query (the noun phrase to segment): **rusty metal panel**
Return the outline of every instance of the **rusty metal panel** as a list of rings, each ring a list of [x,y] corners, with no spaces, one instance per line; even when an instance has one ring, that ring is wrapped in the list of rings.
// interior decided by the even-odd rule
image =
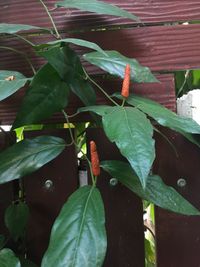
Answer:
[[[27,252],[30,259],[39,264],[44,253],[47,248],[49,240],[51,227],[61,208],[69,196],[71,194],[76,190],[78,185],[77,160],[74,146],[69,146],[55,159],[24,179],[26,198],[27,203],[30,209],[30,217],[28,225],[27,242]],[[25,136],[29,138],[41,135],[51,135],[60,137],[64,139],[69,143],[71,143],[68,130],[54,130],[36,131],[30,132],[26,132]]]
[[[104,0],[105,2],[116,5],[138,16],[143,23],[156,23],[190,21],[199,20],[200,5],[198,0],[193,0],[189,1],[185,0],[145,0],[128,0],[124,1],[116,0]],[[88,12],[82,12],[76,9],[54,9],[54,5],[57,0],[46,0],[45,2],[49,9],[50,9],[54,19],[59,29],[71,29],[78,28],[82,29],[86,27],[98,28],[101,27],[109,27],[114,25],[135,24],[135,22],[130,20],[121,18],[102,15],[98,15]],[[21,23],[34,25],[44,27],[52,27],[51,23],[39,1],[31,0],[0,0],[0,21],[14,23]]]
[[[142,201],[133,193],[122,185],[118,184],[114,187],[110,186],[109,182],[111,178],[108,174],[103,171],[98,179],[97,187],[100,189],[105,206],[106,220],[106,226],[108,238],[108,249],[103,267],[108,267],[112,266],[119,267],[125,266],[144,267],[144,238],[143,215]],[[89,129],[87,133],[87,143],[92,140],[96,142],[100,158],[100,160],[123,160],[123,159],[118,150],[113,144],[109,142],[104,133],[98,129]]]
[[[157,267],[200,267],[200,256],[199,252],[200,248],[200,216],[186,216],[180,215],[157,208],[156,209],[156,233],[157,255]],[[196,207],[200,210],[200,196],[199,198],[200,180],[199,178],[200,170],[199,160],[200,156],[200,150],[195,146],[178,134],[166,130],[165,132],[177,149],[178,154],[178,158],[176,157],[172,148],[164,141],[162,137],[157,137],[157,159],[155,163],[155,172],[159,174],[167,184],[172,186]],[[178,186],[180,179],[185,179],[186,185],[183,187]]]

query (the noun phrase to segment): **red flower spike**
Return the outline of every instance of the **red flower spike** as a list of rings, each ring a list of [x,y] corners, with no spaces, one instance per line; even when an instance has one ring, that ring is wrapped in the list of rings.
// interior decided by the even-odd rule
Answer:
[[[100,174],[100,166],[98,153],[96,147],[96,145],[94,141],[92,141],[90,142],[90,146],[91,162],[92,172],[94,176],[99,176]]]
[[[129,94],[130,80],[130,73],[131,71],[130,66],[131,65],[127,64],[125,69],[125,73],[122,87],[121,94],[124,98],[128,98]]]

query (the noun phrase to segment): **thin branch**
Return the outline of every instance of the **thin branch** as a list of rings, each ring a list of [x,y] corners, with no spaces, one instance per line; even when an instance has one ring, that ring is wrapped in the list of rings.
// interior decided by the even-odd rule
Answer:
[[[60,35],[54,22],[53,18],[50,13],[47,7],[42,0],[39,0],[39,1],[43,6],[50,19],[56,34],[56,38],[58,39],[62,39]]]

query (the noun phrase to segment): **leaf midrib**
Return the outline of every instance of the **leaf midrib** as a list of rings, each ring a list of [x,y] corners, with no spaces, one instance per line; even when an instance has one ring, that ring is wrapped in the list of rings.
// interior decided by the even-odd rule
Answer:
[[[85,208],[84,208],[82,217],[81,222],[80,229],[78,237],[76,241],[75,247],[75,251],[72,264],[72,267],[77,267],[75,266],[76,256],[78,251],[78,247],[80,240],[81,235],[83,230],[84,222],[86,218],[84,217],[86,217],[85,214],[86,214],[89,202],[89,200],[92,194],[94,189],[95,189],[95,188],[94,184],[90,190],[89,194],[86,201]]]

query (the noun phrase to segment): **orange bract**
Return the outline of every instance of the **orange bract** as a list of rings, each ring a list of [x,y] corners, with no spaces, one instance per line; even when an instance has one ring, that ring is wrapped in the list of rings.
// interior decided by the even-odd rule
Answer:
[[[127,98],[129,95],[130,79],[130,70],[131,72],[130,66],[131,65],[127,64],[125,69],[125,73],[122,87],[121,94],[124,98]]]
[[[100,167],[98,153],[96,147],[96,145],[94,141],[91,141],[90,144],[90,148],[91,160],[92,172],[94,176],[96,176],[100,175]]]

